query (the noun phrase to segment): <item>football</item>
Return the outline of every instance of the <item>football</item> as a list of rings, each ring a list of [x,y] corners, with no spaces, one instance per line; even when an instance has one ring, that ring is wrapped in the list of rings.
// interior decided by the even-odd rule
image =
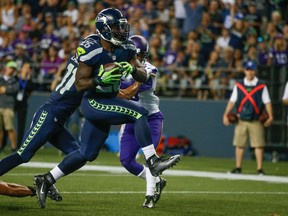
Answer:
[[[261,113],[259,117],[259,120],[263,125],[269,117],[269,116],[266,111],[265,111]]]
[[[103,66],[104,67],[104,71],[109,71],[117,67],[120,67],[118,65],[113,62],[109,63],[108,63]],[[117,70],[117,73],[121,72],[119,71],[121,70]]]
[[[233,112],[229,113],[228,112],[227,116],[230,123],[232,123],[232,124],[237,122],[238,121],[238,117],[236,113],[231,113]]]

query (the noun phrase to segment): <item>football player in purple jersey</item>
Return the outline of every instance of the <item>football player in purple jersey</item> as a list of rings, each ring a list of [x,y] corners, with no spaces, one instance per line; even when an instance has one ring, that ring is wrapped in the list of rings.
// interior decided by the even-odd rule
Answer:
[[[135,43],[138,60],[142,63],[149,75],[148,80],[142,84],[134,80],[132,76],[127,77],[126,80],[121,82],[121,89],[118,96],[127,99],[131,99],[134,103],[138,104],[148,110],[148,122],[150,129],[154,146],[157,147],[161,137],[163,125],[163,116],[159,108],[159,98],[154,93],[156,89],[157,77],[158,69],[147,61],[146,61],[148,54],[149,45],[146,39],[139,35],[134,35],[129,38]],[[153,208],[155,204],[159,199],[162,191],[166,184],[166,180],[158,176],[154,178],[149,169],[136,161],[136,156],[140,148],[135,137],[134,125],[132,122],[122,125],[119,135],[120,137],[120,160],[123,166],[132,174],[146,180],[146,196],[143,205],[144,208]]]
[[[131,102],[117,97],[120,85],[120,81],[119,76],[128,76],[130,73],[136,81],[142,82],[146,82],[148,78],[147,72],[143,66],[136,58],[136,51],[134,43],[129,38],[130,27],[127,20],[119,10],[112,8],[108,8],[99,12],[95,21],[97,34],[90,35],[84,39],[77,49],[77,61],[79,64],[75,71],[76,75],[75,83],[77,91],[81,92],[85,91],[81,105],[81,109],[85,119],[81,135],[81,144],[80,149],[76,150],[65,157],[61,163],[46,174],[35,176],[35,181],[38,203],[41,208],[45,208],[48,189],[60,178],[73,172],[85,165],[87,161],[92,161],[96,159],[109,134],[111,125],[117,125],[127,123],[134,123],[135,135],[136,139],[144,153],[147,163],[152,175],[156,176],[175,164],[180,160],[180,156],[176,155],[169,158],[158,157],[155,150],[152,139],[148,123],[148,110]],[[115,62],[118,66],[110,71],[105,71],[104,65]],[[102,82],[110,75],[114,75],[105,84]]]

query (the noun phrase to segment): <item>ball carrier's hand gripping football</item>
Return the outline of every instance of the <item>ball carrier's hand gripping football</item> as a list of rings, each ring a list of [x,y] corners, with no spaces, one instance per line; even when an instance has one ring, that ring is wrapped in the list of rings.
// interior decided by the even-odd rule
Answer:
[[[104,86],[113,84],[121,80],[122,75],[120,71],[120,67],[118,64],[110,63],[111,64],[101,65],[99,69],[98,74],[93,80],[94,85]]]
[[[126,62],[115,62],[115,64],[119,66],[120,70],[122,75],[126,78],[131,74],[132,74],[136,71],[136,67],[131,65],[130,63]]]

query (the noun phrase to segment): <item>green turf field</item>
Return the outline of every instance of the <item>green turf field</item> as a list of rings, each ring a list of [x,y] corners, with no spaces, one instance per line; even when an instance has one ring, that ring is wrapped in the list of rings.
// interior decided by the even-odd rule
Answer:
[[[15,198],[0,196],[0,216],[13,215],[27,215],[31,216],[36,215],[42,216],[49,215],[75,215],[79,216],[84,215],[115,215],[119,216],[134,215],[185,215],[207,216],[211,215],[236,216],[283,216],[288,215],[288,183],[276,183],[259,181],[237,180],[227,180],[211,178],[184,176],[163,175],[168,182],[160,200],[154,209],[143,209],[142,205],[145,195],[145,181],[135,177],[127,173],[91,171],[78,171],[67,177],[60,179],[57,183],[58,189],[62,192],[63,200],[57,203],[48,199],[45,210],[39,208],[35,197]],[[225,173],[234,167],[234,159],[229,159],[190,157],[183,157],[180,164],[170,170],[184,170],[205,171]],[[0,178],[2,181],[13,182],[28,185],[32,184],[33,175],[37,173],[43,173],[49,170],[49,168],[36,168],[18,167]],[[264,163],[264,169],[268,175],[280,176],[288,179],[288,162],[273,163],[266,161]],[[30,162],[59,162],[63,157],[58,152],[53,149],[41,149]],[[115,154],[105,152],[101,152],[99,158],[88,165],[97,165],[120,166],[119,159]],[[248,160],[244,161],[243,170],[243,174],[255,174],[256,161]],[[6,153],[1,153],[0,158],[4,157]]]

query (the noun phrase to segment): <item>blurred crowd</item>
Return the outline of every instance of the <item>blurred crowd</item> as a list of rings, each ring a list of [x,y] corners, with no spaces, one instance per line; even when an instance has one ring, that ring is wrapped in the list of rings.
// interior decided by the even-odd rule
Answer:
[[[249,59],[254,60],[261,66],[288,67],[288,1],[284,0],[168,0],[102,0],[38,0],[0,0],[0,45],[1,73],[4,74],[6,62],[13,61],[17,66],[16,71],[21,71],[24,66],[30,69],[30,79],[34,82],[33,91],[49,91],[54,88],[63,75],[67,58],[74,52],[83,38],[90,34],[95,32],[95,18],[98,12],[107,7],[116,7],[128,18],[132,34],[142,34],[150,43],[150,52],[149,61],[160,68],[161,73],[158,80],[158,94],[166,96],[193,97],[200,99],[224,99],[228,97],[236,80],[243,78],[243,63]]]

